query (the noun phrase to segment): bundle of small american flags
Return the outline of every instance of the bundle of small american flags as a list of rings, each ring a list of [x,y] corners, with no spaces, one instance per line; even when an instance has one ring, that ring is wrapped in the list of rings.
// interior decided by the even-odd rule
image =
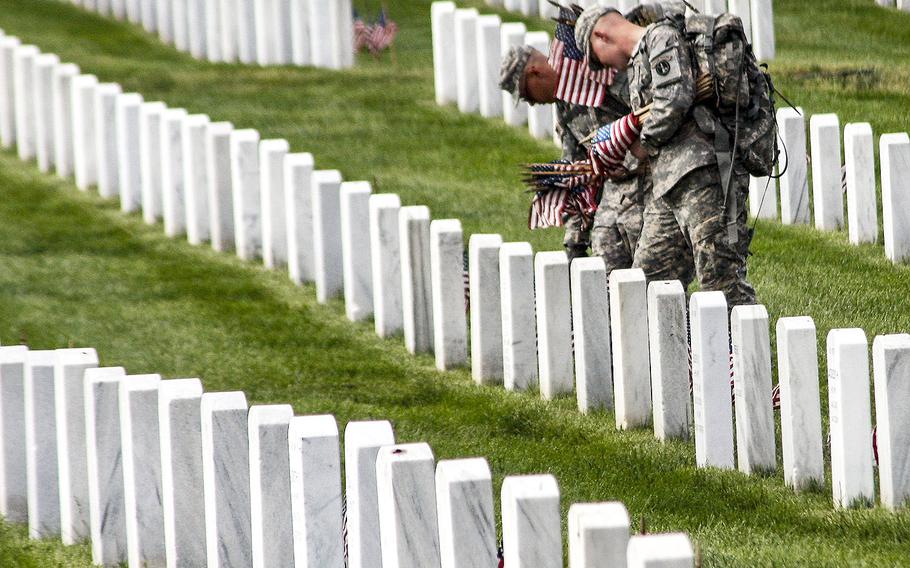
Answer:
[[[575,163],[559,160],[545,164],[530,164],[526,166],[524,182],[534,194],[530,210],[528,223],[529,229],[535,229],[562,225],[568,216],[581,215],[584,227],[589,225],[597,208],[599,188],[603,179],[593,174],[587,162]]]
[[[574,35],[574,25],[581,8],[576,5],[566,8],[550,0],[551,3],[559,9],[559,18],[554,18],[557,23],[555,33],[555,37],[550,47],[548,62],[553,69],[558,72],[560,77],[555,97],[571,104],[596,107],[602,104],[608,88],[613,82],[615,71],[611,68],[595,71],[589,69],[587,57],[578,49]]]
[[[392,45],[397,34],[398,28],[397,24],[393,21],[387,18],[385,9],[381,9],[376,23],[366,24],[360,17],[355,14],[354,19],[354,44],[355,52],[367,50],[376,57],[382,51]]]

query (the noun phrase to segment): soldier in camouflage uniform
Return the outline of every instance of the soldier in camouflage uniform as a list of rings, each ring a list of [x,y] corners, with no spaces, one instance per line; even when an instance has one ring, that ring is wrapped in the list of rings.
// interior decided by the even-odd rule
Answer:
[[[713,139],[709,134],[716,125],[716,117],[710,107],[695,103],[695,76],[689,48],[679,28],[667,19],[643,28],[630,22],[614,10],[594,6],[583,13],[576,24],[576,38],[579,46],[588,56],[592,69],[607,65],[619,69],[629,68],[631,105],[636,112],[653,103],[650,116],[642,125],[639,151],[650,158],[653,186],[646,208],[643,231],[633,265],[642,268],[650,279],[664,279],[679,271],[666,263],[685,250],[690,251],[701,290],[723,290],[730,306],[755,303],[755,291],[745,276],[749,235],[743,199],[736,199],[736,221],[732,227],[726,225],[727,193],[724,189]],[[734,179],[742,196],[742,184],[748,185],[748,176],[736,171]],[[686,235],[683,241],[669,231],[675,225]]]
[[[550,66],[545,55],[527,46],[515,46],[503,59],[500,84],[502,89],[533,104],[555,103],[557,133],[561,141],[563,160],[578,161],[588,159],[588,150],[582,142],[599,127],[628,114],[628,80],[623,72],[617,75],[600,107],[591,107],[569,104],[554,97],[558,75]],[[589,245],[595,254],[604,258],[608,273],[615,269],[630,268],[641,230],[644,210],[643,198],[647,176],[630,176],[623,181],[605,182],[593,224],[589,229],[582,227],[583,220],[579,215],[566,219],[564,244],[569,259],[587,255]],[[630,171],[639,170],[639,164],[633,159],[626,165]]]

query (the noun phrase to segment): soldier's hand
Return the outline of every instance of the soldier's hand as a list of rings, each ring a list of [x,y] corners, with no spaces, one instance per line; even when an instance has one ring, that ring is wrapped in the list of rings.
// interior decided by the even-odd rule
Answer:
[[[647,160],[649,156],[646,150],[641,146],[640,141],[636,139],[631,146],[629,151],[639,160]]]
[[[614,182],[619,181],[623,181],[630,178],[631,174],[628,169],[623,166],[615,166],[617,167],[607,168],[605,171],[607,177]]]
[[[587,247],[575,246],[570,247],[566,247],[566,254],[569,261],[570,262],[576,258],[583,258],[588,257]]]

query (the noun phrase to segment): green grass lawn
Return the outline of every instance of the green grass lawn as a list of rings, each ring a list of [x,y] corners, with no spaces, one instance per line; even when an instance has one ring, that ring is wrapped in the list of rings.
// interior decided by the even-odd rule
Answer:
[[[317,306],[312,287],[294,288],[283,274],[171,239],[108,204],[3,153],[0,161],[0,341],[12,344],[24,336],[35,349],[87,344],[97,348],[103,364],[123,365],[132,373],[158,372],[167,377],[201,376],[208,391],[243,389],[251,403],[291,402],[297,413],[334,413],[342,425],[349,419],[389,418],[401,441],[429,441],[439,458],[482,455],[490,460],[498,487],[504,474],[551,472],[560,480],[564,509],[574,502],[620,499],[627,504],[636,525],[644,518],[650,531],[683,530],[693,535],[708,566],[900,565],[910,559],[910,512],[833,511],[828,490],[798,496],[783,487],[781,475],[765,478],[695,469],[692,444],[658,444],[648,431],[616,433],[611,415],[580,416],[570,398],[546,404],[533,395],[474,386],[467,371],[437,373],[429,357],[410,357],[397,340],[378,340],[369,324],[348,324],[340,301]],[[428,1],[394,0],[389,10],[402,29],[395,62],[362,58],[357,68],[343,73],[292,68],[262,69],[200,63],[167,48],[137,28],[109,22],[60,2],[0,0],[0,28],[152,100],[158,99],[290,141],[293,150],[313,152],[318,168],[339,168],[347,179],[371,180],[376,191],[397,192],[405,204],[427,204],[436,218],[461,218],[466,232],[500,232],[506,240],[530,240],[537,250],[557,249],[561,241],[558,231],[529,232],[526,228],[527,197],[519,190],[517,163],[553,158],[554,148],[506,125],[438,107],[433,103]],[[777,2],[779,61],[772,66],[781,88],[808,112],[837,112],[845,122],[869,120],[877,132],[904,131],[910,107],[910,16],[876,8],[868,1]],[[910,330],[910,268],[890,266],[879,246],[850,247],[845,235],[760,223],[749,271],[770,316],[811,315],[817,321],[820,343],[833,327],[863,327],[869,335]],[[67,549],[54,542],[30,543],[21,528],[0,524],[0,566],[89,566],[87,547]],[[861,85],[841,71],[871,68],[873,79]],[[358,0],[362,12],[379,7]]]

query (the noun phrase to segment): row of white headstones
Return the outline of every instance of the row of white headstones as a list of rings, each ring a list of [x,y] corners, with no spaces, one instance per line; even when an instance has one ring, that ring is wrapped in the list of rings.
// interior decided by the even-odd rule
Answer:
[[[161,41],[190,54],[195,58],[216,62],[238,62],[262,65],[302,65],[339,69],[351,67],[354,63],[353,14],[351,0],[72,0],[72,3],[100,14],[140,25],[150,33],[157,33]]]
[[[775,42],[773,8],[772,0],[689,0],[688,4],[700,13],[711,15],[717,15],[727,12],[737,15],[741,19],[746,36],[752,43],[757,59],[768,61],[775,58]],[[486,0],[487,5],[519,13],[525,16],[537,16],[548,19],[558,16],[558,9],[548,0]],[[597,5],[616,9],[625,14],[640,4],[657,4],[660,0],[579,0],[575,2],[553,0],[564,5],[575,3],[585,8]]]
[[[332,416],[294,416],[290,405],[248,406],[243,392],[204,393],[199,379],[161,380],[160,375],[128,375],[122,367],[99,368],[94,349],[31,350],[23,346],[0,347],[0,512],[8,521],[28,523],[31,538],[60,536],[66,545],[90,537],[94,563],[142,565],[341,566],[346,542],[351,566],[410,567],[496,565],[496,531],[490,468],[484,458],[436,461],[428,444],[396,444],[389,422],[348,422],[344,438],[348,541],[343,539],[340,449],[337,423]],[[195,243],[210,238],[217,248],[235,247],[247,259],[268,251],[274,267],[287,261],[291,241],[308,250],[297,256],[322,258],[312,265],[323,302],[339,291],[343,256],[346,285],[362,277],[368,303],[372,245],[385,240],[387,257],[378,265],[382,274],[397,272],[397,223],[380,228],[366,216],[365,201],[343,201],[339,172],[313,172],[310,155],[286,155],[286,143],[257,142],[258,135],[177,112],[81,74],[74,67],[0,32],[0,132],[5,146],[15,146],[22,160],[36,159],[40,168],[68,178],[75,171],[80,189],[96,185],[103,196],[120,199],[123,211],[142,210],[145,220],[155,222],[162,210],[169,235],[187,233]],[[629,517],[622,503],[575,504],[569,512],[571,566],[592,567],[608,559],[630,566],[692,566],[694,549],[684,533],[630,537]],[[562,567],[563,555],[558,484],[552,475],[507,476],[502,485],[502,534],[508,567]],[[426,261],[428,234],[404,214],[403,233],[414,240]],[[428,270],[414,269],[412,305],[429,299]],[[289,186],[291,240],[278,227],[284,227],[284,202],[271,202]],[[312,255],[313,242],[338,243],[339,224],[345,226],[344,252],[331,248]],[[384,320],[386,334],[402,327],[401,295],[396,312]],[[431,328],[411,326],[414,345],[424,341]],[[357,319],[368,316],[366,307],[348,302],[348,314]],[[295,233],[303,214],[312,221],[310,233]],[[369,188],[355,183],[347,198],[369,195]],[[422,302],[415,310],[428,319],[432,307]],[[460,283],[461,243],[453,260]],[[393,278],[387,285],[400,291],[402,282]],[[463,303],[462,289],[452,295]]]
[[[906,11],[910,11],[910,0],[876,0],[877,4],[884,7],[895,7],[902,10]]]
[[[554,105],[528,105],[523,102],[514,103],[510,94],[499,91],[498,78],[501,57],[514,45],[529,45],[546,54],[549,42],[547,32],[527,32],[523,23],[501,23],[498,15],[481,15],[474,9],[457,9],[452,1],[433,2],[431,12],[433,35],[436,100],[439,105],[455,103],[462,113],[478,112],[483,117],[503,117],[506,123],[517,126],[527,123],[532,136],[544,139],[556,136]],[[851,123],[844,126],[842,155],[840,123],[836,114],[813,115],[809,121],[811,149],[812,200],[815,228],[833,231],[847,227],[850,243],[877,243],[879,233],[873,127],[867,123]],[[778,178],[751,178],[749,196],[750,210],[758,219],[778,219],[784,224],[810,224],[809,164],[805,117],[801,109],[785,107],[777,111],[780,150],[779,179],[780,206],[778,208]],[[879,141],[881,176],[884,246],[886,256],[894,263],[910,263],[910,137],[905,133],[882,134]],[[846,184],[846,219],[845,223],[842,171]]]
[[[109,566],[186,566],[368,568],[379,566],[409,568],[497,566],[497,540],[491,469],[484,457],[438,461],[427,443],[397,443],[389,421],[348,421],[344,433],[344,483],[338,425],[332,415],[295,416],[290,404],[248,405],[244,392],[204,392],[199,378],[162,380],[158,374],[128,375],[123,367],[99,367],[95,349],[31,350],[23,345],[0,348],[0,513],[9,522],[27,523],[31,539],[60,537],[66,546],[90,539],[93,564]],[[572,504],[568,514],[569,550],[572,568],[604,566],[673,568],[694,565],[694,550],[685,533],[630,536],[630,518],[622,502]],[[556,568],[563,566],[560,491],[553,475],[506,476],[501,487],[502,536],[507,567]]]

